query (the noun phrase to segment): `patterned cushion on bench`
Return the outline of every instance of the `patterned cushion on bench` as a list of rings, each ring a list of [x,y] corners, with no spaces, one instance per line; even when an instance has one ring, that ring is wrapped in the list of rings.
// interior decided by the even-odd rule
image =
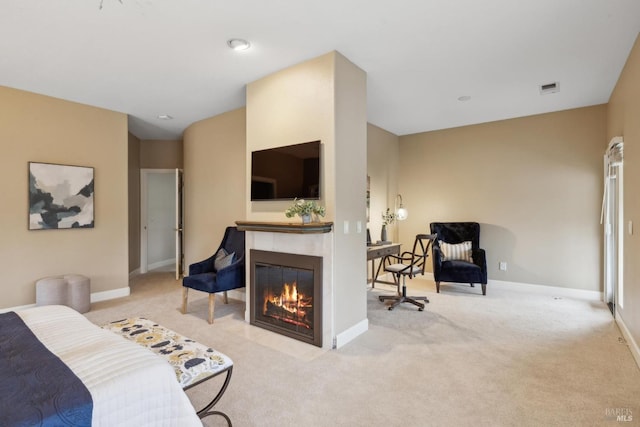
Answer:
[[[130,318],[112,322],[101,327],[108,329],[150,349],[167,360],[174,368],[178,381],[182,387],[186,388],[211,376],[217,375],[233,365],[232,360],[223,354],[179,334],[145,318]]]

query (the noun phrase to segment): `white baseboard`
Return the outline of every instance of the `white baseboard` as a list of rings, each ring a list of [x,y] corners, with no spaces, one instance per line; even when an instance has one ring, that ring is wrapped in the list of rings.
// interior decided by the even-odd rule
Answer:
[[[616,313],[615,320],[621,331],[623,336],[628,344],[630,350],[638,367],[640,368],[640,349],[638,345],[631,334],[623,320],[618,313]]]
[[[488,286],[497,287],[505,289],[509,288],[512,289],[516,288],[522,290],[533,293],[540,293],[544,294],[578,298],[603,301],[603,293],[598,291],[594,291],[571,288],[567,288],[552,286],[536,284],[495,280],[488,280]]]
[[[364,333],[368,330],[368,319],[365,319],[360,322],[345,331],[341,333],[336,335],[334,348],[338,349],[345,345],[360,335]]]
[[[0,309],[0,313],[4,313],[12,311],[20,311],[20,310],[29,308],[36,307],[36,304],[27,304],[29,305],[15,306],[16,307],[2,308]]]
[[[487,286],[487,294],[491,286],[506,289],[515,289],[522,290],[527,292],[578,298],[592,300],[596,300],[603,301],[603,292],[571,288],[567,288],[538,284],[497,280],[489,279]],[[433,280],[433,273],[429,272],[425,272],[424,276],[417,276]]]
[[[130,294],[130,288],[126,287],[107,291],[97,292],[92,293],[90,297],[90,302],[92,303],[114,299],[129,296]],[[36,307],[36,303],[6,308],[0,308],[0,313],[5,313],[11,311],[17,311],[29,308]]]
[[[130,287],[121,288],[105,291],[92,293],[90,300],[92,303],[104,301],[118,298],[125,297],[130,295]]]

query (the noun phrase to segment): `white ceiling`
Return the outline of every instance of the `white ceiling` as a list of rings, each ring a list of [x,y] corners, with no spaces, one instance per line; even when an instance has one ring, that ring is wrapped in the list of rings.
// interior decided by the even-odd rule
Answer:
[[[189,124],[245,105],[245,84],[292,65],[337,50],[368,73],[368,122],[400,135],[606,103],[640,29],[640,0],[627,0],[241,0],[0,0],[0,85],[26,90],[129,114],[130,131],[141,139],[176,139]],[[225,43],[232,37],[249,39],[252,49],[235,53]],[[540,96],[539,85],[559,81],[561,92]],[[159,120],[161,113],[173,116],[173,120]],[[468,102],[457,101],[459,96],[471,96]]]

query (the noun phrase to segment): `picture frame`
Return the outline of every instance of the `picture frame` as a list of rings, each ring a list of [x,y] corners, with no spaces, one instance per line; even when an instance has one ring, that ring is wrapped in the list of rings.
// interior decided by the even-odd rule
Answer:
[[[28,162],[29,197],[28,225],[29,230],[87,228],[94,228],[94,167],[89,167],[35,162]]]

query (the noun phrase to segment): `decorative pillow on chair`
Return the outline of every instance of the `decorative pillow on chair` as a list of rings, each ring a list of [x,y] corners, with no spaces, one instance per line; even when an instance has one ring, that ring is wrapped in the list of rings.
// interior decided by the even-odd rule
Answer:
[[[472,254],[472,241],[467,241],[457,244],[449,244],[443,241],[439,241],[442,256],[442,260],[445,261],[460,260],[469,262],[473,263]]]
[[[215,255],[215,258],[216,260],[224,257],[228,255],[228,253],[224,248],[220,248]]]
[[[229,254],[224,248],[220,248],[215,257],[214,263],[214,267],[216,271],[218,271],[230,265],[234,262],[235,252]]]

